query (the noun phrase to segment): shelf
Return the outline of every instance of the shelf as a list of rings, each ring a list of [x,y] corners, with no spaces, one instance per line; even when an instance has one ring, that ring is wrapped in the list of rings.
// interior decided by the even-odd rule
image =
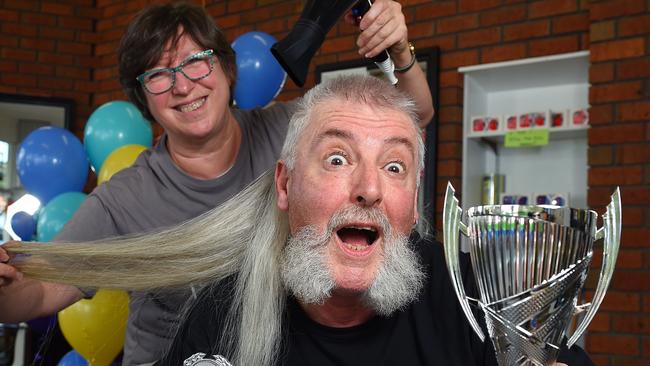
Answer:
[[[583,127],[571,128],[565,128],[549,129],[549,141],[554,141],[568,139],[573,140],[577,138],[583,138],[587,136],[588,126]],[[477,135],[468,135],[466,138],[476,140],[481,140],[497,144],[503,144],[505,137],[506,132],[501,131]]]
[[[505,132],[499,131],[482,134],[472,133],[471,122],[477,116],[500,117],[503,124],[506,116],[535,112],[566,111],[588,108],[589,86],[588,76],[589,64],[589,51],[566,54],[463,67],[458,70],[464,74],[463,133],[463,181],[461,205],[464,209],[482,204],[482,188],[483,176],[491,174],[501,174],[505,176],[505,192],[525,194],[542,193],[568,193],[570,207],[586,208],[587,174],[587,140],[588,126],[550,129],[549,144],[541,147],[507,148],[503,147]]]

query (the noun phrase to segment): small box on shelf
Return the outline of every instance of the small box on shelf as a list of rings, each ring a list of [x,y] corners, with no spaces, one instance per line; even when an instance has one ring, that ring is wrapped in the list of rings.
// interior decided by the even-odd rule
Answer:
[[[507,205],[527,205],[531,204],[530,196],[526,194],[518,193],[502,193],[500,196],[500,204]]]
[[[571,121],[570,119],[571,126],[576,127],[586,127],[589,123],[589,113],[588,108],[580,108],[582,109],[578,109],[572,110],[571,115]]]
[[[545,112],[531,112],[529,113],[524,113],[519,116],[519,121],[518,128],[521,129],[538,128],[542,128],[547,127],[547,117]]]
[[[499,117],[483,116],[471,117],[471,134],[476,136],[494,134],[502,131],[501,123],[501,119]]]
[[[519,117],[516,115],[507,115],[504,117],[505,123],[505,130],[506,132],[510,131],[514,131],[517,130]]]
[[[569,113],[568,110],[549,110],[549,127],[553,129],[568,127],[568,117]]]
[[[565,192],[563,193],[536,193],[533,195],[534,201],[533,199],[533,204],[540,205],[548,205],[564,207],[569,206],[569,193]]]

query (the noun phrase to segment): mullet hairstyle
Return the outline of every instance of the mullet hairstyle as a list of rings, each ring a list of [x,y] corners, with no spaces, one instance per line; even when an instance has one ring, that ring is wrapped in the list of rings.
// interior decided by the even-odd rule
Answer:
[[[152,291],[167,288],[215,286],[229,276],[235,276],[230,309],[214,309],[220,314],[227,311],[224,328],[220,332],[215,349],[227,353],[227,358],[235,365],[271,366],[276,364],[281,353],[282,325],[287,293],[282,282],[280,272],[281,253],[289,237],[289,226],[286,213],[277,208],[273,169],[269,170],[244,190],[220,206],[178,226],[156,233],[79,243],[58,243],[38,244],[17,242],[4,247],[14,255],[13,264],[28,277],[47,281],[70,284],[80,287],[108,288]],[[281,158],[291,170],[298,158],[296,147],[307,126],[317,117],[310,112],[318,106],[331,101],[358,103],[389,110],[401,111],[410,117],[417,136],[419,172],[423,164],[424,147],[418,126],[414,103],[405,95],[384,81],[368,76],[353,76],[334,79],[314,87],[298,103],[297,110],[291,119]],[[192,306],[187,304],[184,317],[188,314]]]
[[[217,65],[222,68],[230,83],[231,97],[237,77],[237,71],[234,51],[228,42],[224,34],[216,25],[214,21],[204,8],[190,3],[178,2],[164,5],[152,5],[142,10],[129,25],[120,43],[118,50],[118,57],[120,82],[130,101],[134,103],[148,120],[155,121],[147,105],[144,87],[135,79],[141,74],[155,66],[161,58],[164,50],[175,50],[179,40],[183,35],[188,36],[203,49],[212,49],[218,61]]]

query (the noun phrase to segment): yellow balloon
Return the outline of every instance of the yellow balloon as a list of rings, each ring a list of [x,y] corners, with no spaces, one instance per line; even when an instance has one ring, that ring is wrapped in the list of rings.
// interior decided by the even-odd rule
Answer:
[[[110,153],[108,157],[104,160],[97,179],[98,185],[108,180],[116,173],[132,165],[140,154],[143,151],[147,149],[145,146],[134,144],[122,146]]]
[[[129,295],[124,291],[100,289],[92,299],[82,300],[59,312],[58,317],[60,328],[68,343],[93,366],[108,366],[123,348],[128,314]]]

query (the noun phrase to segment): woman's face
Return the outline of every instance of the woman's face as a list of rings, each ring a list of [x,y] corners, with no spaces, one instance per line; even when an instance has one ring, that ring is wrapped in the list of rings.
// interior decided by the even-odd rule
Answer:
[[[154,118],[166,131],[170,140],[179,140],[201,141],[209,138],[219,133],[224,127],[228,119],[231,81],[224,73],[218,58],[215,56],[212,72],[206,77],[193,82],[180,72],[176,72],[175,85],[168,91],[161,94],[155,95],[145,91],[147,104]],[[166,49],[163,53],[160,60],[151,69],[176,67],[189,57],[205,50],[188,36],[184,34],[178,40],[176,49]]]

